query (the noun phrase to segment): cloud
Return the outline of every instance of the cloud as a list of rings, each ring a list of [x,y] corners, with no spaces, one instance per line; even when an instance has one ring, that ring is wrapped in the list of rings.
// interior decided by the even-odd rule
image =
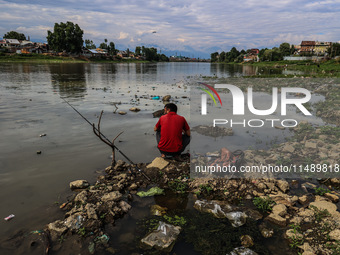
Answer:
[[[32,0],[28,3],[24,0],[0,0],[0,8],[3,12],[0,16],[0,35],[12,30],[18,30],[24,34],[45,39],[47,34],[44,30],[53,29],[54,23],[70,21],[78,24],[84,31],[84,38],[93,40],[97,44],[103,42],[105,38],[114,42],[119,41],[120,45],[132,47],[139,45],[157,45],[161,48],[170,50],[193,49],[197,51],[205,51],[210,54],[209,50],[213,48],[228,50],[234,46],[238,48],[265,47],[277,46],[284,41],[295,44],[302,40],[315,38],[319,40],[334,41],[339,41],[340,5],[339,0],[326,0],[322,1],[306,0],[283,0],[279,1],[265,0],[221,1],[193,0],[178,0],[174,1],[160,0],[82,0],[75,1],[71,0]]]

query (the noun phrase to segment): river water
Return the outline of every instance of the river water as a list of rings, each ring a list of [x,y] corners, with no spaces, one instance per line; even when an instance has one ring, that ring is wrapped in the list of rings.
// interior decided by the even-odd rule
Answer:
[[[10,221],[0,220],[0,241],[18,231],[24,229],[29,230],[42,229],[44,225],[62,217],[57,205],[65,201],[66,197],[72,194],[68,186],[70,182],[79,179],[85,179],[93,183],[98,175],[111,163],[111,149],[97,138],[92,132],[92,127],[61,99],[63,98],[71,104],[92,123],[97,123],[100,112],[104,111],[101,127],[101,132],[111,139],[124,130],[124,133],[116,140],[116,145],[134,162],[151,162],[159,153],[156,147],[153,127],[158,120],[153,118],[152,113],[164,107],[162,100],[151,100],[156,96],[171,95],[174,102],[179,105],[179,114],[189,118],[190,112],[190,84],[204,76],[237,77],[259,73],[282,73],[282,70],[258,69],[252,66],[224,65],[205,63],[97,64],[51,64],[4,63],[0,65],[0,128],[1,132],[0,145],[0,216],[4,218],[12,213],[16,217]],[[137,107],[142,110],[137,113],[128,111],[132,107]],[[121,110],[127,112],[126,116],[117,113]],[[121,155],[117,155],[117,159],[124,159]]]

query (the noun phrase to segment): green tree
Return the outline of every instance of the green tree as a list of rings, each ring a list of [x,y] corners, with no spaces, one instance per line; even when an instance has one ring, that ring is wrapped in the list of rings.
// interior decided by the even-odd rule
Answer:
[[[48,34],[47,39],[49,47],[55,51],[59,52],[64,51],[72,53],[77,53],[81,52],[83,44],[83,32],[77,24],[74,25],[72,22],[68,21],[65,23],[61,22],[61,24],[55,23],[53,32],[47,31]]]
[[[9,31],[11,32],[7,32],[3,37],[3,38],[10,39],[25,40],[26,40],[26,36],[22,33],[19,33],[15,31]]]
[[[94,44],[92,40],[86,39],[85,40],[85,47],[88,49],[96,49],[96,45]]]
[[[283,43],[281,43],[279,47],[279,51],[280,50],[282,56],[287,56],[291,54],[290,45],[289,43],[285,42]]]
[[[110,42],[108,47],[109,49],[109,54],[111,55],[115,55],[116,53],[115,44],[112,42]]]
[[[211,53],[211,62],[217,62],[219,54],[217,53],[219,52],[213,52],[215,53]]]
[[[224,62],[226,57],[226,54],[223,50],[219,55],[219,62]]]
[[[139,55],[141,55],[141,47],[139,46],[137,46],[135,50],[135,54],[138,56]]]
[[[333,58],[337,56],[340,56],[340,43],[332,43],[331,47],[328,50],[328,52],[329,56]]]

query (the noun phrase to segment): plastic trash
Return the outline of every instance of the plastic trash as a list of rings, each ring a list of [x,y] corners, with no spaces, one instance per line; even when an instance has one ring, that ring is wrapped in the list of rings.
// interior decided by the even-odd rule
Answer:
[[[164,193],[164,189],[162,189],[158,187],[153,187],[151,188],[147,191],[141,191],[137,193],[138,196],[143,197],[158,195],[160,195]]]
[[[153,100],[159,100],[161,98],[158,96],[156,96],[151,99]]]
[[[10,215],[4,218],[4,220],[8,221],[15,217],[15,215],[14,214],[10,214]]]

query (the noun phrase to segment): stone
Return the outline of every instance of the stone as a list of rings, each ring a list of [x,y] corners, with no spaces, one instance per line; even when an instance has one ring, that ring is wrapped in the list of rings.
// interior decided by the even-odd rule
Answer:
[[[301,248],[303,250],[305,251],[301,254],[303,255],[315,255],[316,253],[313,249],[309,244],[309,243],[306,242],[302,245],[298,247]]]
[[[169,162],[165,160],[165,159],[161,157],[158,157],[154,159],[151,164],[147,165],[147,168],[153,168],[151,167],[159,168],[161,170],[165,168],[165,167],[169,165]]]
[[[211,213],[214,217],[219,218],[226,218],[226,213],[231,211],[232,209],[232,207],[230,205],[223,201],[218,201],[214,200],[212,201],[200,200],[196,200],[194,206],[194,208],[198,210],[198,211]]]
[[[332,231],[329,233],[329,235],[330,239],[336,241],[340,241],[340,229],[336,229]]]
[[[119,205],[121,209],[124,213],[126,213],[131,209],[131,205],[129,204],[125,201],[120,201]]]
[[[164,115],[164,110],[162,109],[163,110],[159,110],[152,113],[154,118],[158,117],[162,117],[160,116]]]
[[[311,141],[306,141],[305,144],[305,148],[308,149],[316,149],[317,147],[317,143],[315,143]]]
[[[167,95],[163,97],[162,100],[163,102],[167,102],[171,99],[171,95]]]
[[[262,215],[259,211],[251,209],[248,209],[246,212],[246,213],[248,216],[249,217],[254,220],[256,221],[262,219],[263,216]]]
[[[287,223],[286,219],[277,214],[272,213],[266,217],[266,221],[267,220],[277,225],[285,227]]]
[[[244,235],[240,237],[241,243],[242,246],[246,248],[252,247],[254,244],[253,238],[251,236],[247,235]]]
[[[303,205],[307,204],[309,201],[308,196],[306,195],[304,195],[298,198],[299,203],[301,203]]]
[[[83,204],[85,204],[87,201],[87,192],[88,191],[84,190],[82,191],[76,195],[75,199],[74,197],[74,202],[79,202]]]
[[[98,218],[96,211],[96,206],[93,204],[87,203],[89,204],[86,204],[85,208],[87,212],[87,216],[89,219],[93,219],[97,220]]]
[[[59,220],[56,221],[51,223],[50,222],[47,226],[47,228],[50,234],[52,242],[53,241],[57,241],[61,235],[62,235],[67,231],[67,227],[65,226],[63,221]]]
[[[288,144],[287,144],[283,147],[282,152],[291,153],[292,153],[296,150],[295,149],[292,145]]]
[[[136,190],[138,187],[136,183],[133,183],[133,185],[132,183],[128,189],[131,190]]]
[[[102,196],[101,201],[106,202],[113,201],[117,201],[121,199],[122,195],[121,193],[117,191],[113,191],[113,192],[108,193]]]
[[[139,112],[140,110],[140,109],[136,107],[133,107],[128,110],[135,112]]]
[[[141,242],[144,245],[164,251],[170,252],[172,249],[174,244],[177,239],[178,235],[180,234],[181,228],[178,226],[171,225],[160,221],[157,229],[153,231],[142,239]]]
[[[337,195],[330,193],[325,193],[324,196],[329,199],[334,203],[340,202],[339,201],[339,197]]]
[[[332,184],[340,184],[340,179],[338,178],[333,178],[330,180]]]
[[[126,115],[128,113],[124,111],[119,111],[118,114],[122,115]]]
[[[262,190],[263,190],[267,188],[267,187],[264,183],[260,182],[255,186],[259,189]]]
[[[245,224],[246,223],[247,215],[243,212],[242,212],[236,211],[238,212],[234,212],[226,213],[226,216],[234,228],[235,227],[239,227]]]
[[[334,204],[330,202],[324,201],[317,201],[310,203],[309,207],[312,208],[314,206],[320,210],[327,210],[330,214],[335,215],[333,214],[338,214],[337,211],[337,206]]]
[[[289,191],[289,183],[286,181],[282,180],[278,180],[277,182],[277,186],[279,187],[282,192],[287,193],[285,192]]]
[[[239,248],[235,248],[234,250],[227,254],[228,255],[257,255],[259,254],[255,252],[248,248],[244,247],[237,247]]]
[[[278,204],[274,206],[272,210],[272,213],[275,214],[280,215],[278,216],[284,217],[287,213],[287,207],[283,204]]]
[[[88,187],[89,187],[89,183],[85,180],[78,180],[70,182],[70,189],[84,189]]]

